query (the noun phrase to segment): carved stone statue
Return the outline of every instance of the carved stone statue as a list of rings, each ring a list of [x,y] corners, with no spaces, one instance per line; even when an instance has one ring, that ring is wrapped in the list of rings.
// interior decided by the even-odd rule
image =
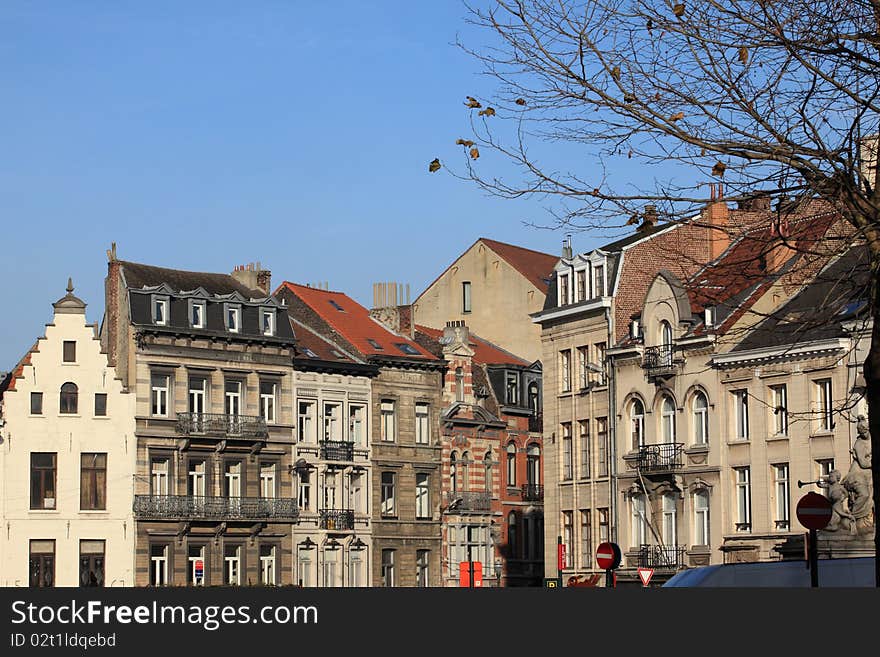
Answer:
[[[850,452],[853,458],[850,468],[842,483],[848,494],[849,511],[853,516],[856,532],[860,534],[865,534],[872,531],[874,523],[873,492],[873,485],[871,467],[872,460],[870,434],[866,420],[863,415],[859,415],[857,425],[857,437]]]
[[[841,475],[839,471],[835,469],[830,472],[826,478],[820,478],[817,484],[820,488],[828,489],[827,496],[832,505],[832,517],[824,531],[834,532],[842,529],[850,531],[856,518],[848,511],[845,505],[849,498],[848,492],[841,483]]]

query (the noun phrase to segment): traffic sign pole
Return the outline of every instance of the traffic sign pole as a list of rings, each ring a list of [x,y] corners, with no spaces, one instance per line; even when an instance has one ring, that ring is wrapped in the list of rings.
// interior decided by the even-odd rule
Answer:
[[[817,529],[809,529],[809,560],[810,570],[811,588],[818,588],[818,546]]]
[[[608,569],[604,572],[606,572],[606,585],[605,583],[606,588],[614,588],[614,582],[613,569]]]
[[[561,588],[562,584],[562,572],[564,564],[565,558],[565,547],[562,542],[562,537],[558,535],[557,540],[557,572],[558,584]]]
[[[797,517],[800,523],[809,530],[808,561],[810,570],[811,588],[818,588],[818,538],[817,531],[826,527],[832,516],[832,509],[831,502],[826,498],[814,492],[809,492],[800,499],[796,508]]]

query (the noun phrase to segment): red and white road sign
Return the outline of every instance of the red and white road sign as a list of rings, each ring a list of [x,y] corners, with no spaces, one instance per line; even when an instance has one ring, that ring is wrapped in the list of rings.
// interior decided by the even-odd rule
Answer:
[[[616,568],[620,565],[621,557],[621,553],[620,549],[616,544],[609,542],[603,542],[597,547],[596,558],[598,566],[604,570],[612,570]]]
[[[638,574],[643,584],[643,587],[647,587],[652,579],[654,573],[654,569],[650,568],[644,568],[640,567],[638,570]]]
[[[797,517],[802,526],[808,529],[817,530],[825,528],[830,521],[832,516],[832,506],[830,501],[823,496],[814,492],[809,492],[800,499],[797,505],[796,510]]]
[[[558,547],[558,570],[564,570],[566,563],[566,549],[565,544],[559,542]]]

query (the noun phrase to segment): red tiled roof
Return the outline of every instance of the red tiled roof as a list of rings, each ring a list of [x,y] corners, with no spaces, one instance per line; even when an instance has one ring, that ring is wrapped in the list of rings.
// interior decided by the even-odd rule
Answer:
[[[293,329],[296,340],[297,347],[301,357],[334,362],[351,363],[359,362],[354,358],[348,355],[343,349],[327,340],[316,333],[306,325],[296,320],[291,319]],[[307,349],[316,356],[312,356],[306,351]]]
[[[340,335],[363,354],[367,356],[386,356],[396,358],[409,358],[429,360],[440,360],[410,338],[392,332],[370,316],[368,309],[360,305],[345,294],[340,292],[323,290],[285,281],[279,287],[276,294],[283,288],[294,294],[316,313]],[[400,343],[407,345],[416,353],[408,353],[399,348]],[[375,341],[380,347],[375,347],[369,340]]]
[[[0,394],[7,391],[15,391],[16,387],[16,381],[23,376],[24,367],[31,364],[31,354],[39,350],[37,341],[10,372],[9,372],[4,380],[0,381]]]
[[[516,269],[541,291],[546,294],[548,290],[548,284],[547,280],[550,276],[560,257],[541,252],[480,237],[481,241],[507,261],[510,265]]]
[[[532,364],[471,332],[469,334],[469,344],[474,351],[474,361],[478,363],[490,365],[499,364],[509,364],[527,366]],[[443,330],[420,325],[416,325],[416,330],[426,335],[437,342],[443,335]]]

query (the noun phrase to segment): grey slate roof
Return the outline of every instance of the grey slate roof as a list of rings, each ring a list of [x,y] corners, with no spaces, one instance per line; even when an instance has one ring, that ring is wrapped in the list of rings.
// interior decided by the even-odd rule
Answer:
[[[268,294],[261,290],[253,290],[243,285],[232,276],[228,274],[197,272],[193,272],[123,261],[121,261],[127,286],[131,289],[137,289],[145,286],[150,287],[166,284],[176,291],[189,291],[202,287],[210,294],[228,294],[234,292],[238,292],[247,298],[265,298]]]

